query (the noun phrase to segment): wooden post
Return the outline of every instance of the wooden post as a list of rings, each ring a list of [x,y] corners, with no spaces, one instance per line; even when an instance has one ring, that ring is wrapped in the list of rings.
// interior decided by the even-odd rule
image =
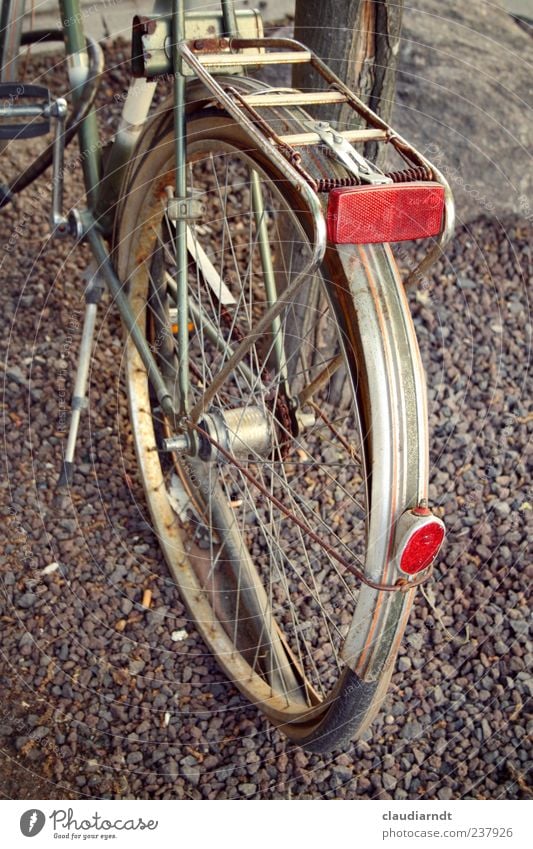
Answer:
[[[366,103],[386,120],[390,118],[394,96],[397,59],[399,47],[403,0],[296,0],[295,27],[295,37],[316,52]],[[352,110],[344,105],[332,105],[328,110],[328,119],[339,121],[343,128],[357,126],[357,119]],[[294,85],[299,88],[317,88],[317,77],[314,71],[307,66],[296,66],[294,70]],[[376,143],[367,143],[364,154],[375,160],[377,147]]]

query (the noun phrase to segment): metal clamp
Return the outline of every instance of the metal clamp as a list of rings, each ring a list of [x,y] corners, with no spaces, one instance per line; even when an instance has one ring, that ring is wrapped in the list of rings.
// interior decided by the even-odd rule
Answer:
[[[185,198],[170,197],[167,203],[167,214],[170,221],[175,222],[178,220],[193,221],[201,217],[204,213],[204,208],[202,203],[199,199],[193,195]]]
[[[388,177],[375,165],[359,154],[346,138],[339,133],[327,122],[309,122],[310,129],[317,133],[324,144],[334,153],[336,157],[352,175],[369,184],[380,185],[391,184],[392,180]]]
[[[0,83],[0,139],[25,139],[48,134],[50,127],[49,115],[50,103],[50,93],[47,87],[36,85],[30,85],[20,82]],[[6,119],[14,118],[18,119],[15,123],[5,123]],[[19,123],[22,118],[31,119],[26,123]]]
[[[68,109],[67,103],[64,98],[59,98],[50,105],[47,111],[49,117],[55,118],[55,128],[53,149],[52,201],[50,215],[50,224],[53,236],[64,237],[70,235],[71,231],[69,220],[63,214],[63,181],[65,137],[65,127]]]

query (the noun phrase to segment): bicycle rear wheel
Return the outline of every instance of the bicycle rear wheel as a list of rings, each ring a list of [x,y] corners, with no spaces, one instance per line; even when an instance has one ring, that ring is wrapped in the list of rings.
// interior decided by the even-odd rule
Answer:
[[[345,251],[328,250],[321,270],[283,311],[279,325],[260,338],[217,393],[200,423],[203,433],[193,458],[161,452],[163,439],[173,433],[150,390],[145,369],[130,339],[126,339],[126,374],[134,439],[153,525],[174,578],[197,626],[224,670],[239,689],[294,741],[313,751],[327,751],[364,732],[386,691],[413,594],[386,593],[364,586],[336,560],[335,553],[364,567],[370,578],[392,583],[396,577],[392,560],[394,525],[401,512],[425,499],[427,473],[424,386],[418,352],[403,290],[389,248],[377,246]],[[279,295],[309,258],[308,218],[297,193],[249,143],[245,133],[227,115],[208,108],[188,121],[188,169],[190,188],[203,198],[205,212],[189,231],[190,393],[195,404],[243,338],[249,335],[269,304],[265,266],[269,266]],[[128,288],[130,302],[175,397],[179,401],[173,279],[173,229],[165,214],[166,195],[174,181],[172,116],[164,111],[148,125],[127,176],[117,216],[115,263]],[[331,175],[331,163],[315,158],[317,176]],[[300,116],[285,112],[276,116],[294,127]],[[292,400],[302,401],[299,417],[293,411]]]

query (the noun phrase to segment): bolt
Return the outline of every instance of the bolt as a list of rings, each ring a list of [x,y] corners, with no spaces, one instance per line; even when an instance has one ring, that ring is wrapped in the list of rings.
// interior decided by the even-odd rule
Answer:
[[[299,411],[296,414],[296,418],[300,429],[302,430],[311,427],[315,424],[316,419],[314,413],[306,413]]]
[[[166,451],[172,452],[180,454],[188,453],[190,449],[190,441],[187,434],[180,434],[163,440],[163,449]]]

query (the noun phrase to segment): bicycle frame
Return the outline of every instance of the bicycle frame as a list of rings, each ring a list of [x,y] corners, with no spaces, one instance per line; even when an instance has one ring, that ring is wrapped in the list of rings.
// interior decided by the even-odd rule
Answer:
[[[104,174],[100,177],[102,167],[95,111],[91,110],[79,128],[79,141],[87,199],[87,209],[80,214],[80,235],[89,240],[127,329],[137,346],[163,410],[175,421],[188,415],[188,334],[186,213],[180,216],[180,204],[188,204],[186,185],[186,121],[185,74],[182,70],[182,58],[185,54],[185,16],[183,0],[156,0],[154,14],[171,14],[173,38],[174,117],[176,142],[176,170],[175,209],[177,286],[179,385],[180,409],[176,411],[154,358],[136,323],[119,281],[114,272],[103,237],[110,234],[110,212],[119,196],[123,171],[129,160],[151,105],[155,84],[144,80],[135,80],[130,87],[124,106],[121,121]],[[74,100],[79,97],[87,75],[88,63],[79,0],[59,0],[64,33],[69,76]],[[293,296],[322,259],[326,245],[325,227],[319,199],[309,186],[303,185],[303,191],[315,222],[314,254],[309,264],[298,276],[286,293],[287,298]],[[220,0],[224,31],[229,35],[237,31],[233,0]],[[276,321],[283,308],[283,300],[274,301],[271,288],[271,307],[257,332],[276,327]],[[302,184],[302,179],[279,152],[271,151],[271,157],[293,183]],[[243,357],[251,344],[245,341],[226,365],[229,371]],[[257,143],[264,147],[264,139],[248,120],[248,130]],[[256,194],[256,214],[260,217],[260,195]],[[194,410],[192,418],[196,421],[203,410]]]

